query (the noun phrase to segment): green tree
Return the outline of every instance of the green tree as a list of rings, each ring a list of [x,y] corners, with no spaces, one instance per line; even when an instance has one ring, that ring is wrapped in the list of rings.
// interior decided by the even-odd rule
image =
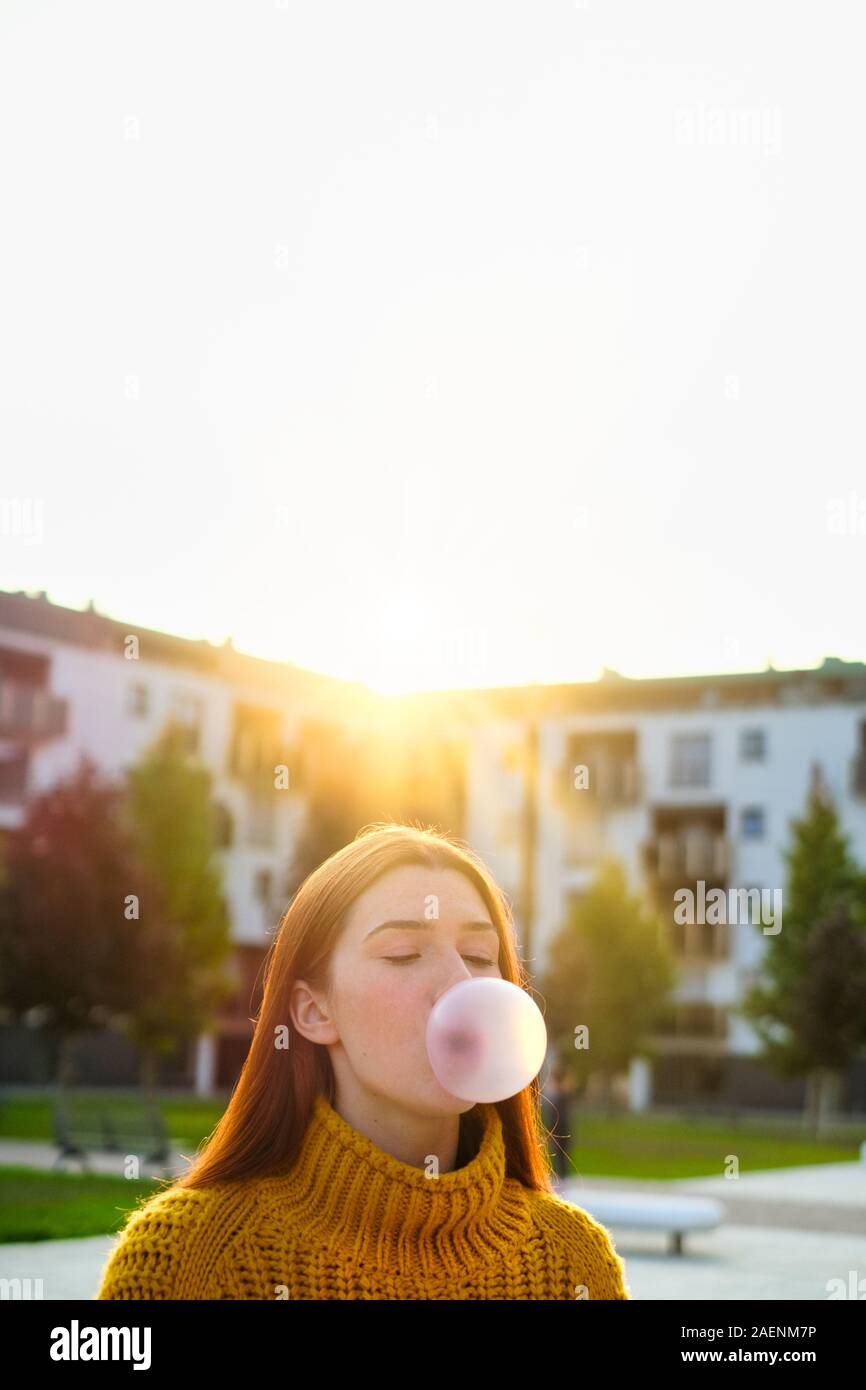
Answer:
[[[0,996],[11,1016],[36,1021],[52,1044],[57,1063],[56,1078],[61,1093],[74,1076],[72,1049],[76,1035],[107,1026],[134,1005],[137,994],[137,937],[125,915],[126,895],[140,893],[142,884],[129,837],[122,826],[122,789],[101,774],[91,759],[83,755],[75,771],[29,800],[21,826],[4,836],[0,912]]]
[[[538,987],[546,1000],[546,1020],[550,1037],[563,1062],[573,1071],[582,1093],[590,1074],[597,1073],[604,1077],[608,1107],[612,1104],[612,1078],[626,1069],[632,1057],[653,1055],[647,1039],[659,1017],[676,977],[673,958],[658,916],[646,910],[639,896],[630,894],[623,865],[609,858],[601,864],[595,880],[551,944],[548,966]],[[574,1032],[585,1024],[588,1034]],[[586,1035],[588,1046],[577,1045]]]
[[[151,1094],[159,1056],[170,1051],[179,1040],[191,1040],[208,1027],[220,1002],[234,991],[235,981],[222,967],[232,952],[230,924],[216,851],[216,812],[211,797],[211,779],[208,770],[187,751],[185,730],[172,722],[128,772],[128,813],[131,836],[148,885],[140,904],[140,973],[137,1005],[129,1021],[130,1035],[142,1054],[142,1085]]]
[[[766,952],[762,967],[763,978],[750,987],[736,1012],[750,1022],[762,1042],[764,1057],[780,1075],[807,1077],[807,1110],[815,1133],[820,1133],[830,1119],[840,1095],[844,1071],[866,1042],[866,1010],[862,1003],[866,986],[863,958],[866,941],[866,879],[850,853],[847,836],[841,830],[832,797],[814,767],[804,815],[791,821],[791,843],[784,856],[788,868],[781,931],[765,936]]]

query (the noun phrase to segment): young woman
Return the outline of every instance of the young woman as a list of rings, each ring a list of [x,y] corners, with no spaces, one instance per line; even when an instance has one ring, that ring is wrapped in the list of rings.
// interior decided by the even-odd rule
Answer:
[[[539,1107],[538,1080],[497,1105],[462,1101],[443,1089],[429,1065],[425,1043],[426,1022],[436,1000],[456,982],[478,976],[498,977],[529,988],[516,950],[509,904],[484,865],[463,842],[419,827],[382,823],[367,828],[306,878],[283,916],[267,956],[263,1001],[248,1056],[225,1113],[187,1173],[131,1213],[103,1273],[98,1299],[493,1300],[629,1299],[623,1265],[605,1228],[553,1193]]]

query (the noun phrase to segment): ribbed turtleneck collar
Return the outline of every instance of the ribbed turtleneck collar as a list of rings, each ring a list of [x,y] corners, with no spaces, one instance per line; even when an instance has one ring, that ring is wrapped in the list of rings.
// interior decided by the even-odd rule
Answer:
[[[484,1126],[478,1152],[465,1166],[431,1177],[422,1169],[397,1160],[355,1129],[335,1111],[324,1095],[317,1095],[299,1155],[286,1175],[272,1181],[274,1197],[291,1208],[292,1220],[300,1222],[311,1239],[318,1239],[365,1263],[430,1274],[446,1272],[457,1277],[469,1260],[489,1261],[497,1259],[525,1235],[526,1208],[517,1185],[505,1178],[505,1145],[501,1119],[494,1105],[480,1105]]]

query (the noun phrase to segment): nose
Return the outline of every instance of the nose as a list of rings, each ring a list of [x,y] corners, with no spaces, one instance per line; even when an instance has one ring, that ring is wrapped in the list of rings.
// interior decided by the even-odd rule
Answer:
[[[453,952],[450,957],[447,967],[443,968],[443,976],[436,994],[433,1000],[433,1004],[437,1003],[440,998],[458,983],[473,978],[473,974],[459,953]]]

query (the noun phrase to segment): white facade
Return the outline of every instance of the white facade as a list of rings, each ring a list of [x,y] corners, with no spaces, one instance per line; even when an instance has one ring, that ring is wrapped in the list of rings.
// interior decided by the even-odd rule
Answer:
[[[730,922],[724,957],[678,954],[675,1002],[731,1008],[760,971],[774,901],[784,903],[788,872],[783,853],[791,844],[789,822],[804,813],[814,763],[832,795],[855,858],[866,867],[866,787],[862,768],[866,743],[866,696],[829,698],[792,672],[771,700],[753,704],[745,693],[742,705],[733,704],[730,684],[722,706],[708,676],[700,708],[654,708],[650,682],[628,682],[636,690],[647,689],[646,707],[595,713],[540,713],[535,719],[538,741],[531,934],[533,970],[543,969],[549,945],[567,916],[571,894],[578,896],[591,884],[603,856],[621,860],[631,889],[652,902],[642,850],[653,839],[655,815],[710,811],[720,815],[727,867],[723,880],[730,904],[730,889],[766,888],[766,914],[762,923]],[[514,820],[529,793],[530,770],[512,771],[528,741],[529,719],[495,719],[477,733],[471,761],[468,832],[505,888],[518,891],[520,864],[519,832]],[[587,792],[570,775],[568,752],[571,736],[591,737],[602,733],[634,738],[635,792],[632,798],[578,805]],[[745,1020],[729,1016],[725,1040],[693,1038],[669,1046],[708,1055],[756,1054],[760,1041]],[[677,785],[672,764],[674,741],[691,735],[706,735],[710,755],[701,785]],[[645,1080],[632,1077],[635,1095],[645,1095]]]

